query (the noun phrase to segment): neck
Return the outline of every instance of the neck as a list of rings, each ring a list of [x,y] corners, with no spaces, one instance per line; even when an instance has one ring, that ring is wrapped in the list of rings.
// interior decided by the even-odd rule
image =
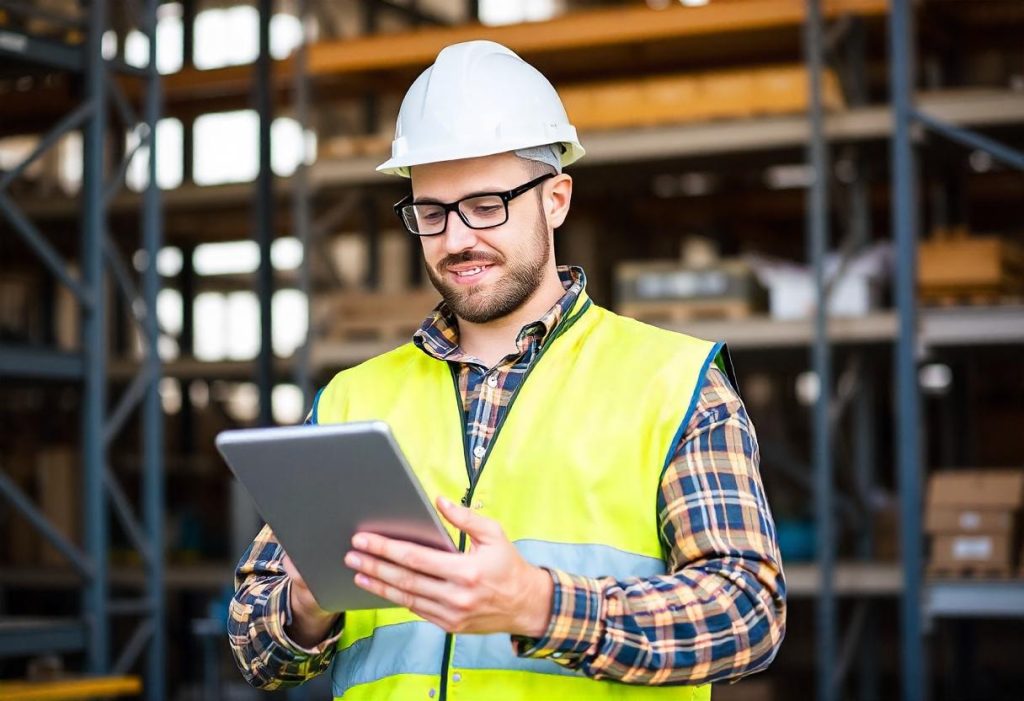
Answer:
[[[459,318],[459,341],[463,352],[478,358],[488,367],[492,367],[506,356],[517,352],[516,340],[523,327],[541,318],[565,293],[556,269],[552,266],[542,283],[524,304],[507,316],[485,323],[473,323]]]

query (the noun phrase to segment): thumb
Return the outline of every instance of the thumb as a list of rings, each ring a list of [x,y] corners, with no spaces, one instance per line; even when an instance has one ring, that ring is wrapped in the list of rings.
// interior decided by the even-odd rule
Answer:
[[[442,516],[455,527],[469,535],[474,543],[481,544],[503,538],[503,532],[499,524],[494,520],[476,513],[471,509],[454,503],[444,497],[438,497],[437,504]]]

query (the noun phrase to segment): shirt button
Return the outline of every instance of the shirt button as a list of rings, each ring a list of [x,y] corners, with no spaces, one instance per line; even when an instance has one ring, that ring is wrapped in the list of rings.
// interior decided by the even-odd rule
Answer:
[[[429,698],[434,698],[436,694],[436,690],[434,689],[430,689],[428,693]]]
[[[483,457],[486,451],[486,449],[482,446],[476,446],[473,451],[474,456],[479,459]]]
[[[490,375],[487,379],[487,383],[491,388],[496,387],[496,386],[498,382],[497,377],[494,375]]]
[[[562,653],[560,652],[554,652],[556,653],[552,653],[551,657],[557,659],[562,657]]]
[[[453,682],[457,682],[461,681],[461,674],[457,672],[453,674],[452,678]]]
[[[473,503],[472,508],[476,510],[480,510],[484,508],[484,503],[480,500],[478,500]]]

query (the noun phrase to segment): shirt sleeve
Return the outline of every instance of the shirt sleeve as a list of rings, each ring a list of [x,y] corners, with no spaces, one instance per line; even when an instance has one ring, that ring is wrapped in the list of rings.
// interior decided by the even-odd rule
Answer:
[[[785,632],[785,585],[772,518],[759,473],[759,453],[754,429],[739,397],[722,371],[713,366],[706,373],[698,403],[662,480],[658,501],[660,534],[665,548],[668,574],[649,578],[589,578],[554,570],[550,572],[554,583],[552,618],[545,635],[539,639],[513,637],[513,646],[521,657],[544,657],[597,679],[606,678],[637,684],[700,684],[738,678],[765,669],[777,653]]]
[[[332,661],[343,622],[342,616],[326,639],[313,648],[304,648],[290,639],[284,628],[291,622],[290,597],[291,582],[283,567],[284,551],[269,527],[265,525],[237,565],[235,577],[235,594],[230,604],[228,622],[229,642],[236,662],[246,680],[254,687],[269,690],[296,686],[324,672]]]

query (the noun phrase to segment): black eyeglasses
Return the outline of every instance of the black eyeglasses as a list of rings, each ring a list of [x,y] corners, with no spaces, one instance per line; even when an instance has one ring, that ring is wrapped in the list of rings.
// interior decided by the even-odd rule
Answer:
[[[451,203],[438,203],[432,202],[414,203],[410,194],[394,205],[396,214],[410,233],[419,236],[433,236],[441,234],[445,231],[449,213],[455,211],[466,226],[473,229],[487,229],[502,225],[508,221],[508,203],[548,179],[554,177],[555,173],[548,173],[506,192],[478,193]]]

